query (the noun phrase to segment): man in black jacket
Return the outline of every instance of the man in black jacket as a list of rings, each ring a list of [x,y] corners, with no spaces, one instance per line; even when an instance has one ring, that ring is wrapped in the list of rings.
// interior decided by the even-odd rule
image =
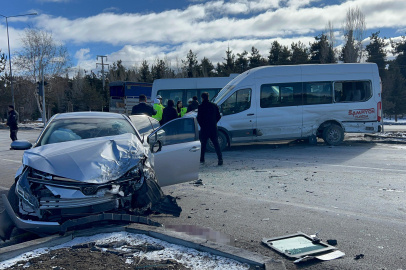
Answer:
[[[202,104],[198,106],[197,120],[200,126],[201,155],[200,160],[201,164],[205,162],[205,157],[206,145],[209,138],[212,142],[216,151],[218,159],[218,165],[223,165],[223,159],[218,140],[218,134],[217,123],[221,117],[218,106],[215,104],[209,101],[209,93],[205,92],[201,94],[202,100]]]
[[[174,106],[174,101],[172,100],[168,100],[167,107],[163,109],[162,118],[162,119],[160,122],[161,125],[163,125],[168,122],[179,117],[177,111]]]
[[[155,109],[150,105],[146,103],[147,99],[145,95],[143,94],[142,93],[139,97],[139,104],[134,106],[133,106],[132,110],[131,115],[140,114],[145,114],[151,117],[151,116],[156,114],[157,113]]]
[[[187,113],[191,111],[193,111],[197,109],[198,109],[199,105],[199,102],[196,100],[198,100],[197,96],[193,96],[192,101],[192,103],[188,105],[187,109]]]
[[[8,114],[9,114],[7,120],[6,126],[9,126],[10,128],[10,137],[12,141],[13,141],[17,140],[18,124],[18,115],[14,109],[14,107],[13,105],[9,105],[8,110],[9,111]]]

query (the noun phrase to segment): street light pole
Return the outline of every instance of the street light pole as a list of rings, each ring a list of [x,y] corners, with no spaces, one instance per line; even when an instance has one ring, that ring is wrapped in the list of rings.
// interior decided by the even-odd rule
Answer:
[[[11,59],[10,46],[9,37],[8,22],[8,18],[15,17],[28,16],[33,15],[37,15],[37,13],[30,13],[32,14],[27,14],[11,16],[5,16],[0,14],[0,16],[4,17],[6,20],[7,35],[8,45],[9,62],[10,72],[10,81],[12,97],[12,104],[15,108],[14,92],[13,85],[13,80],[11,63]]]

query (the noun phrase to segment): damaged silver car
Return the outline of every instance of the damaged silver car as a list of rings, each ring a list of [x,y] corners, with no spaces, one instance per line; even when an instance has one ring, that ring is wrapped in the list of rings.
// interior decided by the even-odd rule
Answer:
[[[106,218],[106,213],[113,214],[112,219],[120,218],[118,214],[135,215],[151,212],[165,213],[179,216],[181,209],[177,204],[175,198],[163,194],[161,187],[197,179],[200,154],[197,121],[193,118],[178,118],[154,130],[150,134],[141,136],[133,122],[128,116],[112,113],[83,112],[59,114],[51,118],[33,146],[27,142],[20,142],[20,147],[28,149],[23,156],[22,165],[16,173],[15,182],[7,196],[3,195],[3,200],[9,220],[18,228],[41,234],[49,234],[66,230],[66,221],[80,220],[79,224],[96,221],[95,214],[101,219]],[[4,238],[9,227],[5,228],[7,222],[3,221],[0,227]],[[83,217],[94,216],[86,221]]]

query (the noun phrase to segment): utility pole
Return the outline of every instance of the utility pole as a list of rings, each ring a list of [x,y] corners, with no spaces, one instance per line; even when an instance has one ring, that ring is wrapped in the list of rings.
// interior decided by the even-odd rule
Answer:
[[[97,60],[98,60],[100,56],[101,60],[101,63],[96,63],[96,67],[97,69],[98,65],[101,65],[102,67],[102,72],[101,70],[102,75],[103,85],[103,91],[105,88],[105,77],[104,66],[107,65],[108,67],[108,64],[104,64],[104,59],[105,57],[107,62],[107,56],[105,56],[97,55]]]

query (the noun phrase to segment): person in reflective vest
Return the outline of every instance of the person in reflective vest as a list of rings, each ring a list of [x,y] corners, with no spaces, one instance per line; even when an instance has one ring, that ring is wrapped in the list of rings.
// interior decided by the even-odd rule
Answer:
[[[154,102],[153,108],[155,109],[157,113],[155,115],[151,116],[158,121],[161,121],[162,119],[163,108],[162,107],[160,103],[160,100],[159,99],[155,99]]]
[[[156,100],[157,98],[160,102],[160,105],[163,111],[164,107],[165,108],[162,103],[162,99],[163,100],[161,96],[159,95],[157,95]]]
[[[179,117],[183,117],[186,112],[187,112],[187,108],[185,107],[183,107],[182,101],[178,101],[177,104],[176,109]]]

